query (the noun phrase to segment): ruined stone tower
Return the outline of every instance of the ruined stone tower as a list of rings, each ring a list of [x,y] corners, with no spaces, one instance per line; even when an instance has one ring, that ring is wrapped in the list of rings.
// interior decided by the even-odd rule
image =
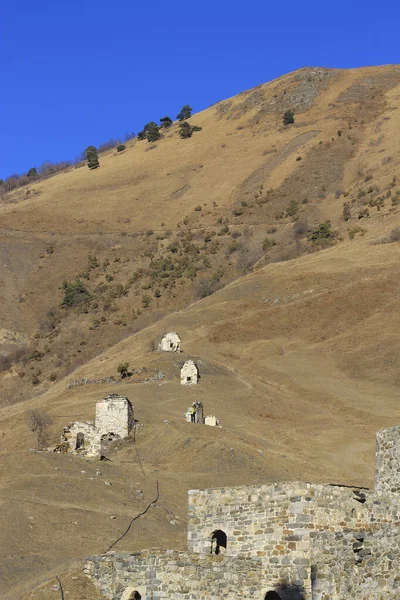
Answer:
[[[126,437],[132,429],[134,421],[132,405],[126,397],[115,394],[110,394],[102,400],[96,403],[95,424],[97,430],[100,435],[111,434],[115,436]]]

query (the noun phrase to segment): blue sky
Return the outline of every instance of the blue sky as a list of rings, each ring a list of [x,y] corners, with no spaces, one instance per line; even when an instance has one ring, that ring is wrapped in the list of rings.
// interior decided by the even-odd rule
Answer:
[[[197,112],[225,98],[303,66],[350,67],[395,63],[400,63],[400,46],[399,42],[400,8],[396,2],[360,0],[275,2],[255,0],[240,1],[210,0],[195,3],[186,1],[88,0],[15,0],[3,3],[0,15],[0,70],[1,74],[0,125],[0,179],[15,172],[22,173],[46,160],[56,161],[74,159],[89,144],[98,145],[110,138],[122,137],[125,133],[140,130],[146,122],[158,119],[166,114],[174,118],[184,103],[189,103]]]

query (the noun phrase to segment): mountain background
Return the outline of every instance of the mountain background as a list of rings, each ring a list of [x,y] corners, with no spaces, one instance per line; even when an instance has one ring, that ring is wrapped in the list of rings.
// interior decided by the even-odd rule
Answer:
[[[79,163],[45,180],[38,180],[3,195],[0,204],[1,354],[0,462],[2,595],[6,598],[52,599],[55,574],[60,574],[71,599],[95,599],[97,593],[82,574],[82,560],[89,554],[104,552],[153,498],[158,480],[161,497],[116,548],[132,551],[155,546],[185,548],[187,489],[295,479],[372,487],[376,429],[398,424],[399,349],[400,105],[400,69],[399,65],[353,69],[304,68],[234,96],[190,117],[189,123],[203,128],[188,139],[180,139],[176,121],[155,144],[131,139],[121,153],[114,148],[100,155],[100,167],[94,171]],[[62,427],[71,421],[93,419],[96,400],[113,391],[130,397],[140,424],[136,436],[110,448],[111,463],[35,451],[35,438],[28,426],[27,413],[34,408],[50,416],[49,445],[57,445]],[[200,427],[186,423],[182,414],[194,400],[202,400],[206,414],[216,414],[222,428]],[[179,366],[189,356],[198,362],[201,378],[199,386],[189,389],[179,384]],[[126,361],[137,374],[127,381],[67,387],[70,381],[118,377],[117,367]],[[182,341],[182,354],[162,355],[154,350],[164,331],[177,331]],[[295,123],[283,125],[283,112],[294,110]],[[163,380],[140,383],[160,370],[165,374]],[[66,292],[72,292],[72,302],[66,302]]]

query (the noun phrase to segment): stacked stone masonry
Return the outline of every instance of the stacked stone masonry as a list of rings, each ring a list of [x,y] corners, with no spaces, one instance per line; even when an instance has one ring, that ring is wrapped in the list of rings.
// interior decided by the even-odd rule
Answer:
[[[131,589],[139,592],[143,600],[173,598],[179,600],[198,600],[206,598],[233,600],[239,598],[268,600],[268,592],[274,591],[281,600],[399,600],[400,596],[400,495],[397,486],[400,458],[399,448],[400,428],[378,431],[376,485],[375,491],[354,487],[300,483],[278,483],[265,485],[189,491],[188,538],[188,553],[149,551],[137,554],[109,554],[88,559],[88,571],[100,587],[103,597],[114,600],[125,600],[126,590]]]
[[[132,429],[135,423],[132,404],[126,397],[115,394],[111,394],[102,400],[96,403],[95,422],[75,422],[63,428],[60,445],[55,450],[71,452],[73,454],[90,457],[99,457],[105,445],[114,439],[127,437]]]

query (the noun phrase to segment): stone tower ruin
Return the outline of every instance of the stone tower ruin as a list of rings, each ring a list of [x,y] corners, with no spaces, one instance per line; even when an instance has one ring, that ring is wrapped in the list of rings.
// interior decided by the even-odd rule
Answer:
[[[100,435],[111,434],[122,438],[128,436],[133,426],[134,421],[133,416],[133,409],[131,404],[127,397],[121,396],[117,394],[111,394],[96,403],[95,421],[95,425]]]
[[[134,426],[135,422],[132,404],[127,397],[121,396],[117,394],[111,394],[96,403],[95,422],[84,422],[78,421],[70,424],[64,428],[61,437],[61,442],[56,450],[89,457],[101,456],[104,447],[107,443],[115,439],[127,437]]]
[[[109,553],[87,559],[87,573],[91,575],[105,598],[109,600],[125,600],[132,589],[144,599],[161,600],[168,598],[199,600],[316,600],[399,600],[400,594],[400,426],[377,432],[377,447],[376,486],[374,490],[352,486],[295,482],[279,482],[237,487],[189,491],[187,552],[151,550],[141,552]]]

